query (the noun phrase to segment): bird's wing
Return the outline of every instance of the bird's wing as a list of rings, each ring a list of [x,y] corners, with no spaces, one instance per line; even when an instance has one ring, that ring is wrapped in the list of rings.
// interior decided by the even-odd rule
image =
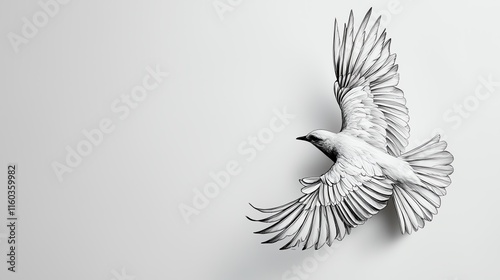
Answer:
[[[391,40],[386,38],[385,30],[379,34],[380,16],[370,28],[367,27],[371,12],[371,8],[364,18],[357,31],[354,31],[354,22],[352,10],[348,22],[344,27],[342,37],[335,19],[334,30],[333,55],[335,73],[337,80],[334,85],[334,92],[342,113],[342,130],[354,136],[361,138],[372,145],[385,151],[394,156],[399,156],[408,144],[409,130],[408,122],[409,118],[405,99],[402,91],[396,87],[399,81],[398,66],[395,62],[396,54],[390,54],[390,44]]]
[[[376,161],[368,155],[361,157],[348,158],[340,156],[330,170],[319,177],[305,178],[299,181],[304,185],[302,191],[304,195],[300,198],[282,206],[269,209],[255,208],[264,213],[269,213],[273,215],[258,221],[274,224],[256,233],[277,233],[274,237],[263,243],[273,243],[286,238],[292,238],[280,249],[287,249],[300,246],[304,243],[303,250],[314,246],[317,250],[325,244],[331,245],[334,240],[341,240],[349,233],[351,228],[361,224],[384,207],[392,194],[392,182],[385,177]]]

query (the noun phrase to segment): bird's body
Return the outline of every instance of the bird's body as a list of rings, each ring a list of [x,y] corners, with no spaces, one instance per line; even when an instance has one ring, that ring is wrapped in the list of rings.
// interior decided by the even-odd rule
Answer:
[[[348,161],[354,162],[366,162],[368,157],[374,160],[376,164],[380,167],[384,175],[389,178],[394,182],[408,183],[413,184],[422,184],[409,164],[405,161],[388,154],[388,153],[374,147],[361,139],[342,132],[337,134],[326,131],[320,131],[323,133],[329,138],[330,145],[328,145],[329,151],[325,152],[330,155],[335,155],[344,158]]]
[[[396,56],[390,52],[390,39],[386,39],[385,30],[379,34],[380,17],[368,28],[371,8],[355,33],[352,11],[341,35],[335,20],[333,56],[334,68],[337,79],[334,85],[334,94],[342,112],[342,129],[338,134],[325,130],[315,130],[305,136],[296,139],[311,143],[333,161],[332,167],[321,176],[304,178],[298,181],[303,185],[301,197],[284,205],[268,209],[255,209],[272,215],[258,221],[273,224],[257,233],[277,233],[264,243],[272,243],[286,239],[290,239],[281,249],[295,248],[303,244],[304,249],[313,247],[317,249],[326,244],[331,245],[334,240],[341,240],[354,228],[362,224],[385,207],[392,198],[399,217],[401,233],[410,233],[424,227],[426,221],[431,221],[441,203],[440,197],[446,194],[446,188],[451,182],[449,175],[453,172],[453,156],[446,149],[447,144],[437,136],[410,151],[406,151],[409,136],[408,111],[403,93],[397,86],[399,81],[398,66],[395,62]]]

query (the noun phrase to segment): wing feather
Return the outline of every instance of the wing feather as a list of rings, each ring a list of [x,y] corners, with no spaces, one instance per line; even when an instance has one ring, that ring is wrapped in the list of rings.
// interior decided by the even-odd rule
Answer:
[[[286,207],[282,207],[280,211],[269,217],[257,221],[273,224],[257,233],[264,234],[273,233],[277,235],[263,243],[273,243],[287,238],[291,239],[280,249],[287,249],[300,246],[304,249],[313,248],[317,249],[326,244],[331,245],[334,240],[342,240],[351,229],[361,224],[384,208],[392,193],[392,182],[384,176],[378,164],[371,158],[363,154],[355,153],[348,156],[340,155],[335,163],[326,173],[319,177],[310,177],[299,180],[303,187],[302,191],[304,195]]]
[[[386,31],[379,32],[381,17],[378,17],[374,24],[370,26],[368,24],[371,13],[371,8],[363,19],[358,29],[354,31],[354,18],[351,10],[347,24],[344,24],[343,33],[339,32],[337,20],[334,21],[333,57],[335,73],[337,80],[334,85],[334,92],[342,113],[342,130],[356,137],[363,139],[368,143],[395,156],[399,156],[408,144],[409,130],[408,122],[409,118],[405,100],[402,91],[396,87],[399,82],[398,66],[395,62],[396,55],[390,53],[390,45],[391,39],[387,38]]]

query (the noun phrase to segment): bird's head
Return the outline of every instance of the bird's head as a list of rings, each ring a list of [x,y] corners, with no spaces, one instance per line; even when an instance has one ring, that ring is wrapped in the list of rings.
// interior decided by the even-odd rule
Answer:
[[[335,148],[334,141],[336,137],[336,134],[326,130],[315,130],[304,136],[298,137],[295,139],[308,142],[314,145],[326,155],[335,161],[337,153]]]

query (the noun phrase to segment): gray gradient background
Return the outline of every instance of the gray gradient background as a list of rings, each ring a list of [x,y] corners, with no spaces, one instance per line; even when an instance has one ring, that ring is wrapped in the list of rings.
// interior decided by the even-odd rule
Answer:
[[[398,1],[398,8],[387,14],[391,1],[232,1],[234,7],[220,19],[211,1],[70,1],[16,54],[7,37],[8,32],[21,33],[22,17],[31,18],[40,8],[36,1],[1,1],[0,6],[0,86],[0,166],[3,174],[9,161],[19,163],[19,191],[18,274],[7,272],[5,262],[0,267],[0,279],[128,279],[116,276],[124,271],[138,280],[163,279],[282,279],[293,266],[308,267],[307,279],[499,279],[500,248],[498,222],[498,157],[500,86],[495,86],[488,98],[479,101],[459,126],[443,118],[445,112],[473,97],[482,77],[500,81],[499,1],[471,1],[466,4],[450,1]],[[340,113],[331,91],[334,80],[331,55],[332,23],[335,16],[344,23],[352,7],[358,22],[371,5],[376,13],[386,13],[385,22],[400,66],[401,82],[410,109],[412,146],[430,137],[436,129],[443,132],[455,157],[453,182],[437,217],[422,230],[410,236],[399,236],[396,216],[390,207],[357,229],[329,253],[323,249],[319,261],[313,251],[278,251],[279,246],[259,244],[266,237],[251,234],[262,227],[245,219],[245,215],[258,216],[247,202],[266,207],[286,202],[300,195],[298,178],[322,173],[331,164],[320,152],[294,138],[317,128],[340,129]],[[64,174],[64,182],[59,182],[50,164],[64,161],[66,145],[73,147],[84,138],[80,130],[96,128],[101,119],[110,117],[117,126],[72,173]],[[171,75],[122,122],[110,110],[111,102],[141,83],[148,67],[158,65]],[[240,163],[241,172],[187,224],[179,212],[179,204],[191,204],[195,192],[212,180],[208,173],[223,170],[230,159]],[[284,107],[296,117],[250,162],[236,147],[268,126],[275,109]],[[0,220],[3,226],[6,216],[6,182],[0,190]],[[6,255],[5,226],[0,227],[0,260]]]

